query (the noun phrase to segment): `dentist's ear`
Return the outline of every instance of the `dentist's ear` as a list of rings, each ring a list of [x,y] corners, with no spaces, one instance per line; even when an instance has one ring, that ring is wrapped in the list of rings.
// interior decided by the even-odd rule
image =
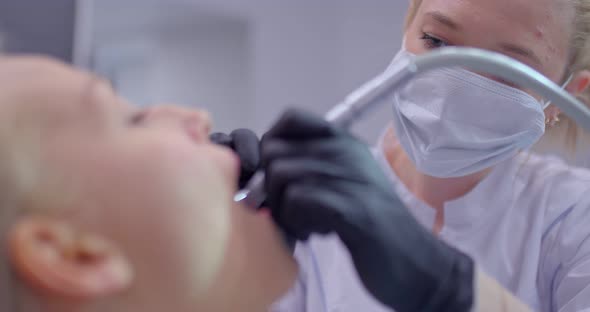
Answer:
[[[11,263],[14,270],[20,278],[30,289],[63,299],[91,300],[120,293],[130,288],[133,280],[132,268],[126,257],[107,239],[103,237],[79,231],[67,222],[46,217],[38,217],[28,216],[17,222],[11,229],[9,235],[9,251]]]
[[[565,87],[566,91],[575,96],[577,96],[587,91],[590,86],[590,70],[582,70],[573,75],[573,76],[569,82]],[[559,115],[561,114],[561,110],[555,105],[550,105],[545,111],[546,117],[546,121],[552,121],[554,122],[559,121]],[[590,103],[585,103],[586,105],[590,105]]]
[[[578,72],[577,72],[572,79],[568,84],[565,89],[569,92],[574,95],[578,95],[586,91],[590,85],[590,70],[583,70]]]

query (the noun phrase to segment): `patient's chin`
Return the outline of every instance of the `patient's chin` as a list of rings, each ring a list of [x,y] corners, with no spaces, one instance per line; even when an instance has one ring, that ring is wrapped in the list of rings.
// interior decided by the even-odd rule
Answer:
[[[283,233],[274,222],[269,211],[265,209],[261,209],[255,214],[256,222],[256,227],[253,228],[257,232],[258,236],[263,238],[258,247],[262,249],[260,253],[267,256],[262,260],[270,273],[271,271],[274,275],[272,288],[277,290],[276,296],[280,296],[291,287],[297,274],[298,269],[292,251],[287,244]]]

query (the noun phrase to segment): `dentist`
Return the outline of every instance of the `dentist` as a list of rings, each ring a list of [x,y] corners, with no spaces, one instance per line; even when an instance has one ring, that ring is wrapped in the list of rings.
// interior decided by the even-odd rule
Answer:
[[[559,110],[526,90],[462,69],[443,69],[422,75],[391,97],[392,125],[385,130],[373,154],[345,133],[306,113],[288,112],[265,136],[260,145],[262,166],[267,178],[268,204],[277,223],[300,240],[294,251],[301,269],[300,278],[292,290],[277,306],[276,311],[463,311],[501,305],[493,311],[508,311],[503,290],[480,292],[489,276],[533,311],[578,312],[590,310],[590,197],[590,171],[571,167],[556,159],[536,155],[528,151],[559,119]],[[590,0],[412,0],[404,34],[406,40],[393,62],[447,45],[470,46],[504,53],[531,66],[576,96],[585,95],[590,81]]]

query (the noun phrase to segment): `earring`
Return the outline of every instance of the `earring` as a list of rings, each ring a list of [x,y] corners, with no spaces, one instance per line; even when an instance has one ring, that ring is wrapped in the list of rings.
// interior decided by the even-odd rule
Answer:
[[[557,116],[549,117],[548,116],[545,120],[545,124],[551,128],[555,127],[560,121],[559,116],[555,115]]]

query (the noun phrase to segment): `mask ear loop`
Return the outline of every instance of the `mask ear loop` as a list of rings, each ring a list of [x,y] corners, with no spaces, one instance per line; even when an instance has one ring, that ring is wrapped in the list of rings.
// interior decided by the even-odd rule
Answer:
[[[557,116],[551,117],[547,117],[545,120],[545,124],[550,127],[553,127],[560,121],[559,116],[555,115]],[[570,82],[571,82],[573,78],[573,74],[572,73],[560,88],[565,89]],[[551,101],[547,101],[543,100],[541,103],[544,111],[551,103]]]
[[[570,74],[566,81],[561,85],[561,89],[565,89],[570,82],[571,82],[573,78],[573,74]],[[545,110],[551,103],[551,101],[547,100],[543,100],[541,101],[542,109]]]

